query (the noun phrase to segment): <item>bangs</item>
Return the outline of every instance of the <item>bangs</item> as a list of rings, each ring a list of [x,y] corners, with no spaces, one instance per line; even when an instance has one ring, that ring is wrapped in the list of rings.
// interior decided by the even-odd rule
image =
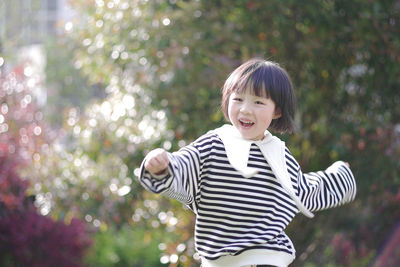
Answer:
[[[270,98],[271,96],[271,91],[275,87],[271,80],[273,77],[268,78],[267,76],[274,76],[272,75],[268,75],[268,72],[265,67],[259,66],[256,70],[250,71],[243,75],[237,84],[232,88],[232,92],[240,94],[249,93],[256,96]]]
[[[234,87],[232,92],[234,92],[240,94],[250,93],[251,94],[260,97],[264,97],[268,98],[270,97],[270,93],[268,89],[267,90],[268,87],[263,79],[254,79],[254,77],[248,77],[250,78],[244,80],[243,85],[238,85],[235,89]],[[256,75],[251,75],[254,76]]]

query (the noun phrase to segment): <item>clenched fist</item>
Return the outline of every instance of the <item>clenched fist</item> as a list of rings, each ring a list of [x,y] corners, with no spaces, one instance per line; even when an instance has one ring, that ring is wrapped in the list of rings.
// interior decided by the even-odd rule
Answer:
[[[155,175],[161,175],[165,173],[166,173],[169,164],[169,160],[167,154],[167,153],[164,149],[158,148],[149,152],[146,157],[144,166],[146,170]]]

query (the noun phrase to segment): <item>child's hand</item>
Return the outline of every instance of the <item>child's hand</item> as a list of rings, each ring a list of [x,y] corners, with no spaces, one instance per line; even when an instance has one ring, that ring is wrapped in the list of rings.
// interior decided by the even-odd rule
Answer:
[[[166,173],[169,164],[169,160],[167,156],[167,154],[165,150],[160,148],[158,148],[149,152],[147,156],[146,155],[146,160],[144,166],[146,170],[155,175],[161,175],[165,173]]]

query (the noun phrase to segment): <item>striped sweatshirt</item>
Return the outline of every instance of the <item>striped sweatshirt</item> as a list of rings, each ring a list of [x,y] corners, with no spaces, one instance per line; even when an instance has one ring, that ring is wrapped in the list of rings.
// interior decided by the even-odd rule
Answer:
[[[302,173],[299,165],[285,145],[281,156],[291,188],[288,190],[277,177],[277,169],[271,167],[271,161],[266,159],[265,151],[268,147],[257,141],[234,139],[226,141],[220,131],[221,127],[202,136],[189,145],[173,153],[168,153],[169,163],[168,173],[161,177],[152,175],[145,170],[143,161],[139,178],[141,183],[147,190],[173,198],[188,206],[196,214],[195,235],[195,246],[205,266],[225,266],[211,264],[223,258],[239,259],[239,256],[254,251],[286,256],[284,267],[295,258],[295,250],[291,241],[283,231],[299,211],[299,206],[294,199],[298,198],[302,206],[309,211],[317,211],[337,206],[349,202],[354,199],[356,192],[356,184],[351,170],[342,162],[337,162],[324,171]],[[244,264],[275,264],[276,260],[252,262],[244,260]],[[254,172],[248,175],[237,166],[241,164]],[[232,135],[236,134],[232,126],[224,126],[226,130],[232,130]],[[241,143],[249,145],[244,149]],[[258,258],[253,255],[247,258]],[[294,192],[295,196],[289,192]]]

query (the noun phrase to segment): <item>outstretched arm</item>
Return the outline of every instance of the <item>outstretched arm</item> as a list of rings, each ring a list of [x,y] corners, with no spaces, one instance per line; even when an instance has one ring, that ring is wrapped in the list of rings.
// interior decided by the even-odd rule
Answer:
[[[286,159],[288,170],[292,179],[293,186],[297,192],[298,196],[306,208],[311,211],[318,211],[345,204],[353,200],[356,194],[356,183],[352,172],[349,167],[349,164],[339,160],[323,171],[304,173],[301,170],[300,166],[287,149]]]
[[[168,197],[173,198],[187,205],[193,210],[195,210],[194,201],[198,191],[198,181],[200,173],[200,156],[198,150],[193,146],[190,145],[177,152],[169,153],[162,149],[156,149],[150,152],[145,158],[142,164],[139,179],[142,185],[149,191],[156,193],[160,193]]]
[[[299,194],[302,201],[311,211],[323,210],[345,204],[354,200],[356,193],[356,183],[353,174],[349,167],[349,164],[342,161],[338,161],[334,163],[324,171],[313,172],[302,174],[300,170],[298,179],[299,187]]]

